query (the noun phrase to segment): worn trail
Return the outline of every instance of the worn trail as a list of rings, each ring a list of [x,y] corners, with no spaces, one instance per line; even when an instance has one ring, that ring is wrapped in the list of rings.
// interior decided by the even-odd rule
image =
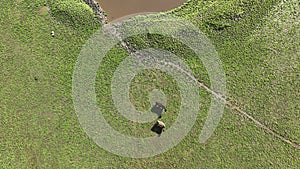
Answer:
[[[236,111],[240,114],[246,117],[252,121],[259,127],[263,129],[268,133],[281,140],[285,142],[298,149],[300,149],[300,144],[293,140],[286,137],[271,129],[262,123],[257,120],[247,112],[241,109],[240,107],[225,99],[225,96],[210,89],[208,86],[201,82],[197,79],[189,72],[183,69],[178,65],[175,64],[171,62],[164,62],[164,64],[167,64],[182,72],[198,84],[200,88],[204,89],[207,92],[211,94],[215,97],[219,99],[224,102],[227,107],[232,110]],[[130,54],[134,53],[135,50],[130,48],[130,45],[125,42],[120,35],[117,30],[114,26],[110,26],[109,28],[111,29],[110,32],[117,37],[121,44]],[[102,9],[92,0],[84,0],[89,2],[90,3],[94,3],[94,5],[93,9],[96,13],[96,14],[100,15],[100,19],[101,23],[107,23],[107,19],[104,15]],[[98,6],[99,8],[96,7]]]

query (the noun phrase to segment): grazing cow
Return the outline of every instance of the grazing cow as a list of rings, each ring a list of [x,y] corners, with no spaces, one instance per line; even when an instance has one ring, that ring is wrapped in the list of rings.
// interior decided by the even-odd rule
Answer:
[[[153,126],[151,129],[151,131],[152,131],[158,134],[159,137],[161,134],[165,129],[165,124],[161,121],[157,121]]]
[[[160,117],[161,119],[163,111],[165,111],[166,113],[167,110],[165,106],[161,103],[156,102],[155,104],[151,109],[152,112],[157,114],[159,119]]]

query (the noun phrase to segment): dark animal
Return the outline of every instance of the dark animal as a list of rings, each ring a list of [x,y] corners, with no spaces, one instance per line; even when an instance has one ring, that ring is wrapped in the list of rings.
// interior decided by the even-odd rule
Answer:
[[[158,115],[158,118],[162,118],[161,117],[163,113],[164,110],[166,113],[167,110],[165,106],[161,103],[156,102],[155,104],[151,109],[152,112]]]
[[[157,121],[153,126],[151,129],[151,131],[152,131],[158,134],[159,137],[161,134],[165,129],[165,124],[161,121]]]

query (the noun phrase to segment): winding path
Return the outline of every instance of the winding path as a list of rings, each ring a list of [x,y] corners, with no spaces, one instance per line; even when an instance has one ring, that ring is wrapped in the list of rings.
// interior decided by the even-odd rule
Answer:
[[[201,82],[188,72],[182,69],[180,66],[170,62],[165,63],[163,64],[167,64],[173,67],[182,72],[189,77],[194,81],[203,89],[207,92],[211,94],[215,97],[219,99],[224,102],[227,107],[232,110],[236,111],[240,114],[246,117],[252,121],[258,126],[263,129],[267,132],[283,141],[298,149],[300,149],[300,144],[295,141],[288,138],[271,129],[262,123],[257,120],[252,116],[248,113],[240,108],[240,107],[225,99],[225,96],[214,91],[209,88],[208,86]],[[108,23],[108,20],[100,6],[93,0],[84,0],[93,10],[99,18],[99,21],[103,24]],[[122,38],[115,27],[111,26],[111,30],[110,32],[118,38],[121,43],[122,46],[131,54],[135,52],[135,50],[130,48],[131,45],[127,44]]]

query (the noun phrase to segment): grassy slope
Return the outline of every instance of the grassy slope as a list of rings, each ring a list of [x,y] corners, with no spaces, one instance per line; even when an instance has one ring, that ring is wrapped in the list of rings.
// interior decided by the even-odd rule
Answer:
[[[300,142],[300,133],[299,129],[300,123],[300,106],[299,108],[300,94],[299,73],[300,69],[299,65],[300,37],[299,30],[300,26],[299,21],[299,16],[300,6],[298,2],[294,1],[291,3],[281,3],[274,8],[271,17],[267,18],[267,22],[259,29],[253,31],[253,36],[249,36],[249,42],[257,42],[262,43],[263,49],[267,49],[268,53],[262,56],[263,62],[261,65],[257,65],[256,72],[258,78],[252,81],[246,88],[251,88],[250,85],[259,84],[261,89],[255,92],[252,88],[253,93],[247,92],[244,97],[248,97],[247,106],[251,107],[251,111],[256,112],[255,116],[273,129],[279,131],[281,134]]]
[[[216,2],[205,1],[209,4],[210,8],[206,8],[196,16],[179,12],[182,15],[199,25],[202,30],[206,32],[211,36],[223,62],[226,73],[229,93],[229,98],[235,102],[264,124],[283,135],[300,143],[300,134],[298,129],[300,125],[299,116],[299,75],[296,73],[299,72],[299,40],[299,4],[295,1],[291,0],[286,3],[281,3],[275,6],[273,10],[268,10],[277,1],[265,1],[261,3],[257,1],[252,1],[245,5],[245,1],[230,1],[227,6],[224,1]],[[208,16],[207,11],[211,12],[211,15],[218,17],[221,13],[216,13],[213,9],[217,7],[223,9],[224,7],[233,9],[228,11],[224,10],[223,18],[217,22],[213,20]],[[220,25],[225,25],[230,26],[223,30],[219,30]],[[249,16],[246,9],[250,7],[253,13]],[[202,23],[211,23],[209,22],[217,23],[217,26],[210,24],[206,25]],[[236,6],[245,6],[245,8],[240,8]]]
[[[286,168],[299,168],[299,151],[268,134],[243,117],[234,114],[230,110],[226,110],[222,121],[213,137],[205,144],[198,144],[199,129],[203,125],[209,100],[202,99],[203,111],[193,129],[185,140],[169,151],[153,158],[136,160],[119,157],[103,150],[90,141],[80,127],[75,115],[72,103],[71,90],[72,70],[82,45],[97,25],[89,27],[79,25],[75,27],[69,24],[64,24],[63,17],[57,20],[48,14],[42,15],[37,11],[48,2],[41,0],[35,2],[19,1],[2,2],[0,31],[1,35],[0,86],[0,105],[1,117],[0,167],[5,168],[105,168],[140,168],[139,166],[146,168],[200,168],[267,168],[271,167]],[[273,3],[260,4],[254,0],[251,4],[230,5],[239,1],[215,1],[214,3],[198,1],[192,1],[176,13],[184,16],[194,22],[211,37],[219,52],[227,73],[229,94],[230,98],[247,110],[254,116],[282,134],[299,141],[299,134],[296,129],[299,124],[299,108],[296,103],[299,98],[297,91],[296,73],[299,69],[296,64],[279,72],[272,77],[272,71],[278,67],[290,65],[291,61],[285,58],[286,54],[297,62],[297,55],[289,55],[294,53],[296,44],[292,43],[286,44],[280,37],[273,34],[268,34],[268,28],[272,28],[272,12],[264,23],[264,16]],[[109,57],[102,68],[109,73],[127,52],[115,48],[109,55],[114,57],[117,53],[120,58]],[[103,94],[109,96],[109,92],[105,90],[109,82],[99,83],[99,97]],[[276,45],[271,47],[280,50],[281,55],[275,56],[266,49],[271,44]],[[278,100],[277,107],[288,112],[284,115],[276,112],[273,103]],[[224,10],[233,13],[223,19],[219,15]],[[117,129],[122,130],[124,123],[121,129],[112,118],[111,124]],[[278,93],[280,88],[288,88],[287,93],[283,94]],[[109,99],[99,103],[110,107]],[[288,104],[291,108],[285,109],[285,98],[289,99]],[[55,39],[50,36],[50,30],[56,31]],[[262,71],[256,68],[263,65],[267,68]],[[200,90],[201,96],[206,98],[207,94]],[[288,30],[296,31],[300,28],[292,28]],[[271,62],[260,62],[268,58]],[[280,43],[288,47],[282,49]],[[139,78],[151,76],[145,74]],[[274,78],[281,80],[274,83]],[[112,69],[106,70],[107,65]],[[212,8],[221,10],[216,12]],[[235,21],[235,17],[242,18]],[[252,89],[252,85],[259,85]],[[126,133],[135,135],[139,133]],[[296,37],[293,42],[298,42]],[[272,91],[267,87],[272,86]],[[200,9],[207,9],[209,12]]]

